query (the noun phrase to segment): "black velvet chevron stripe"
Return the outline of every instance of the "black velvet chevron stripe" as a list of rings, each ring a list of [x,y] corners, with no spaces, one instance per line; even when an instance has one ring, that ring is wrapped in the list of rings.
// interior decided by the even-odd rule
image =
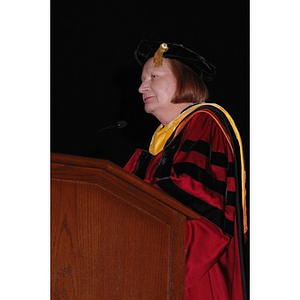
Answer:
[[[145,177],[146,172],[151,156],[149,152],[143,151],[140,155],[138,159],[137,166],[135,170],[134,174],[142,179],[146,178]]]
[[[231,163],[231,161],[228,165],[227,173],[227,177],[235,177],[236,172],[235,169],[235,163]]]
[[[194,151],[199,153],[205,156],[209,159],[210,164],[225,168],[227,169],[227,176],[229,177],[233,177],[235,176],[234,163],[232,163],[228,162],[228,158],[227,157],[224,153],[216,152],[211,151],[210,145],[206,142],[202,140],[196,141],[197,142],[190,140],[186,140],[183,144],[180,149],[180,151],[187,152]]]
[[[173,163],[173,161],[174,155],[179,146],[179,143],[182,135],[181,131],[178,136],[174,138],[170,144],[164,150],[162,154],[162,156],[156,169],[154,177],[158,178],[162,178],[170,176]]]
[[[157,185],[163,190],[183,204],[192,209],[213,223],[221,229],[225,233],[233,237],[234,227],[234,223],[231,221],[225,218],[224,214],[221,210],[194,196],[186,192],[178,187],[170,178],[160,179],[162,180],[157,181]]]
[[[181,174],[186,174],[195,180],[202,183],[203,184],[212,190],[224,196],[225,198],[226,188],[226,182],[222,181],[216,179],[205,170],[192,163],[187,162],[183,162],[181,163],[177,163],[173,165],[173,168],[177,175],[178,176],[183,175]]]
[[[194,141],[190,140],[186,140],[183,144],[180,149],[180,151],[188,152],[189,151],[196,151],[208,157],[210,156],[210,145],[206,142],[202,140]]]
[[[233,206],[235,207],[236,205],[236,196],[237,196],[235,192],[232,192],[226,191],[226,197],[225,195],[226,205]]]
[[[200,153],[209,158],[210,163],[221,167],[227,168],[228,166],[228,160],[227,156],[223,153],[215,152],[211,151],[210,145],[206,142],[202,140],[194,141],[190,140],[186,140],[180,149],[180,151],[186,152],[193,151]]]

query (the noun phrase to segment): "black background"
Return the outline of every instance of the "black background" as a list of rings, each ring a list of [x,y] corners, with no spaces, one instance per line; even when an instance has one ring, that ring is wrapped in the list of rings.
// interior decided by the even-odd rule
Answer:
[[[201,54],[216,66],[217,74],[214,82],[209,85],[211,96],[210,101],[218,103],[225,107],[235,120],[243,139],[246,161],[248,165],[249,132],[249,1],[222,1],[176,2],[152,1],[135,3],[128,1],[120,2],[112,1],[108,2],[89,0],[83,1],[51,0],[51,151],[108,159],[121,166],[125,164],[136,147],[146,147],[150,138],[158,123],[154,117],[144,112],[141,95],[137,91],[140,84],[141,69],[137,64],[133,55],[135,49],[141,38],[182,44]],[[112,124],[119,120],[126,120],[128,124],[124,129],[111,129],[98,133],[100,129]]]

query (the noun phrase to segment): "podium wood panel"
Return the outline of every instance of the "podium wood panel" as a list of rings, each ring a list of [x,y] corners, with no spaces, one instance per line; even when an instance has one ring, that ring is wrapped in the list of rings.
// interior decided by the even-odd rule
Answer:
[[[51,183],[51,299],[80,299],[84,300],[97,299],[133,299],[183,299],[185,226],[186,219],[199,217],[196,214],[165,194],[147,184],[135,176],[108,161],[102,160],[56,154],[52,154]]]

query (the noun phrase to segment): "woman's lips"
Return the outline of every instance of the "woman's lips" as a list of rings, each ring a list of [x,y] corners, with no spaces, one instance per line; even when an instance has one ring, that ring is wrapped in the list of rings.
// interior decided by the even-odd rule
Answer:
[[[153,98],[153,96],[148,96],[144,98],[144,103],[147,103],[145,102],[151,98]]]

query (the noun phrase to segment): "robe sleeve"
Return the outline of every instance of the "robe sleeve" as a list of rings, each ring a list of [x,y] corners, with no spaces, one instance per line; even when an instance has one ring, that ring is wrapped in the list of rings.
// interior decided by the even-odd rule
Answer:
[[[138,166],[139,157],[143,151],[142,149],[136,149],[136,150],[131,157],[124,167],[124,171],[125,170],[131,173],[134,173]]]

